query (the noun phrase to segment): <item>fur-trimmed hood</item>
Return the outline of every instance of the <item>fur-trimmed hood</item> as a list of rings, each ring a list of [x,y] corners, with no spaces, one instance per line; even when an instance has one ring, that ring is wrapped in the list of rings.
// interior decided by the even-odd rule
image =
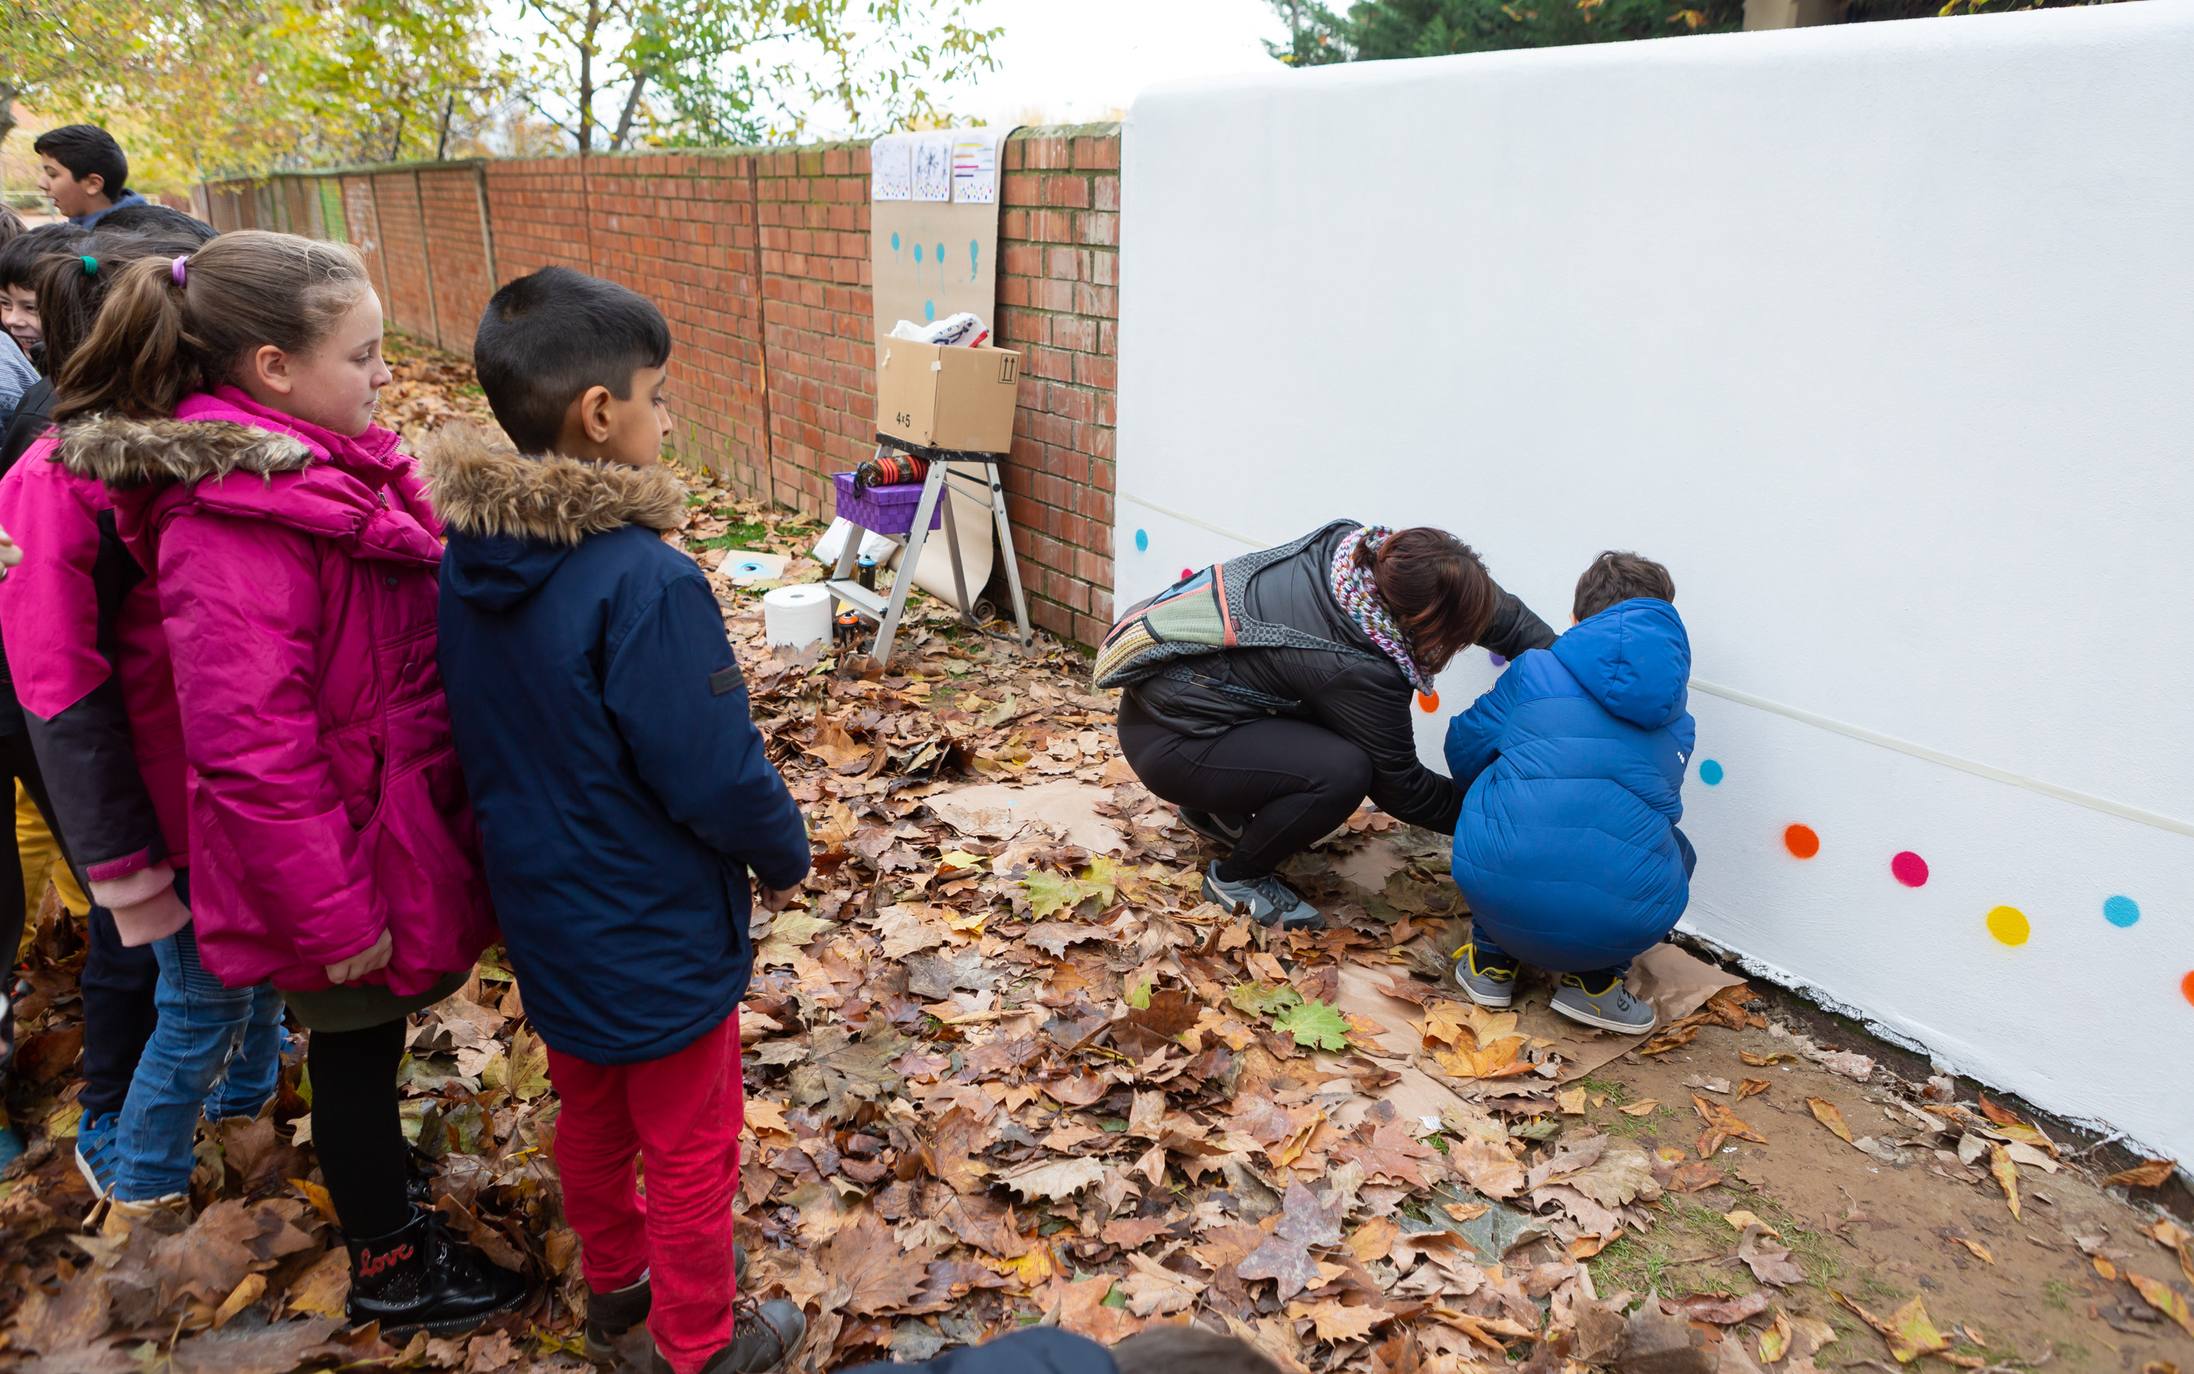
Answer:
[[[420,447],[419,455],[434,505],[451,535],[515,539],[574,548],[591,535],[606,534],[631,524],[662,532],[684,527],[687,516],[687,490],[670,467],[640,468],[554,456],[528,458],[494,442],[478,428],[460,423],[441,430]]]
[[[118,491],[169,482],[186,483],[241,472],[264,476],[306,468],[315,458],[314,448],[295,436],[236,422],[174,419],[137,420],[106,412],[66,424],[58,428],[55,456],[72,475],[97,480]]]
[[[671,468],[638,468],[552,456],[533,458],[517,455],[474,427],[459,425],[443,429],[421,448],[422,463],[435,505],[450,536],[442,571],[445,594],[485,611],[505,612],[535,597],[569,561],[586,560],[597,571],[619,561],[606,545],[640,552],[629,541],[652,547],[653,556],[685,559],[662,545],[659,533],[681,527],[686,521],[686,490]]]

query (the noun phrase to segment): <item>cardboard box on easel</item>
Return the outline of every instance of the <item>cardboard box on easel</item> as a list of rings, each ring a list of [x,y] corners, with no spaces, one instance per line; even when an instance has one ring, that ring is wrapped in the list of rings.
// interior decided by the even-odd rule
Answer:
[[[991,347],[939,346],[886,337],[879,342],[876,432],[915,447],[981,453],[1004,453],[1011,449],[1021,359],[1018,351]]]

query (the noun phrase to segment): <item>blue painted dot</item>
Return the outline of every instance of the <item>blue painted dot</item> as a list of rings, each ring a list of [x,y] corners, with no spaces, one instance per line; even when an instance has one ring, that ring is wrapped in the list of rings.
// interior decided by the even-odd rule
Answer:
[[[941,267],[944,262],[946,254],[945,246],[941,241],[935,245],[935,260]]]
[[[1138,552],[1147,552],[1149,545],[1149,537],[1146,529],[1138,529],[1134,536],[1134,542]]]
[[[1724,767],[1715,759],[1705,759],[1698,766],[1698,772],[1702,782],[1710,786],[1717,786],[1723,781],[1725,774]]]
[[[2113,895],[2103,903],[2103,913],[2107,921],[2114,926],[2124,928],[2134,925],[2140,918],[2140,909],[2137,901],[2122,895]]]
[[[936,307],[933,300],[924,300],[924,316],[925,322],[933,322],[936,317]]]
[[[892,234],[890,240],[891,246],[894,252],[900,251],[901,245],[901,238],[899,233],[895,231]]]
[[[1489,650],[1489,658],[1493,666],[1497,668],[1505,667],[1509,660],[1498,653],[1493,652]]]
[[[924,250],[923,245],[918,243],[914,245],[913,254],[915,262],[919,264],[923,259]]]

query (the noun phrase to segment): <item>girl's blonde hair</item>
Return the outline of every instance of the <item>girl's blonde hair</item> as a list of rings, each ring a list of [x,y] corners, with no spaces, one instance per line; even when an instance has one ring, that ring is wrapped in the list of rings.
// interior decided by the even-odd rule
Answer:
[[[109,288],[89,337],[70,355],[56,380],[53,418],[57,423],[94,411],[112,411],[141,420],[170,417],[183,396],[227,382],[250,352],[268,344],[293,353],[310,351],[371,287],[363,262],[351,247],[276,232],[244,230],[223,234],[186,256],[180,272],[171,257],[143,258],[129,264]]]

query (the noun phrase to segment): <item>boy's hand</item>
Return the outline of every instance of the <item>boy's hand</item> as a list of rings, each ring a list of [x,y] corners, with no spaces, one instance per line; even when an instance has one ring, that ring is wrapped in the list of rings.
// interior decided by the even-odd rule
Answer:
[[[775,913],[783,910],[800,895],[799,887],[777,890],[756,882],[757,902],[767,912]]]
[[[389,932],[385,928],[375,943],[366,950],[339,963],[324,966],[329,982],[339,985],[351,983],[387,965],[391,957],[392,943]]]

